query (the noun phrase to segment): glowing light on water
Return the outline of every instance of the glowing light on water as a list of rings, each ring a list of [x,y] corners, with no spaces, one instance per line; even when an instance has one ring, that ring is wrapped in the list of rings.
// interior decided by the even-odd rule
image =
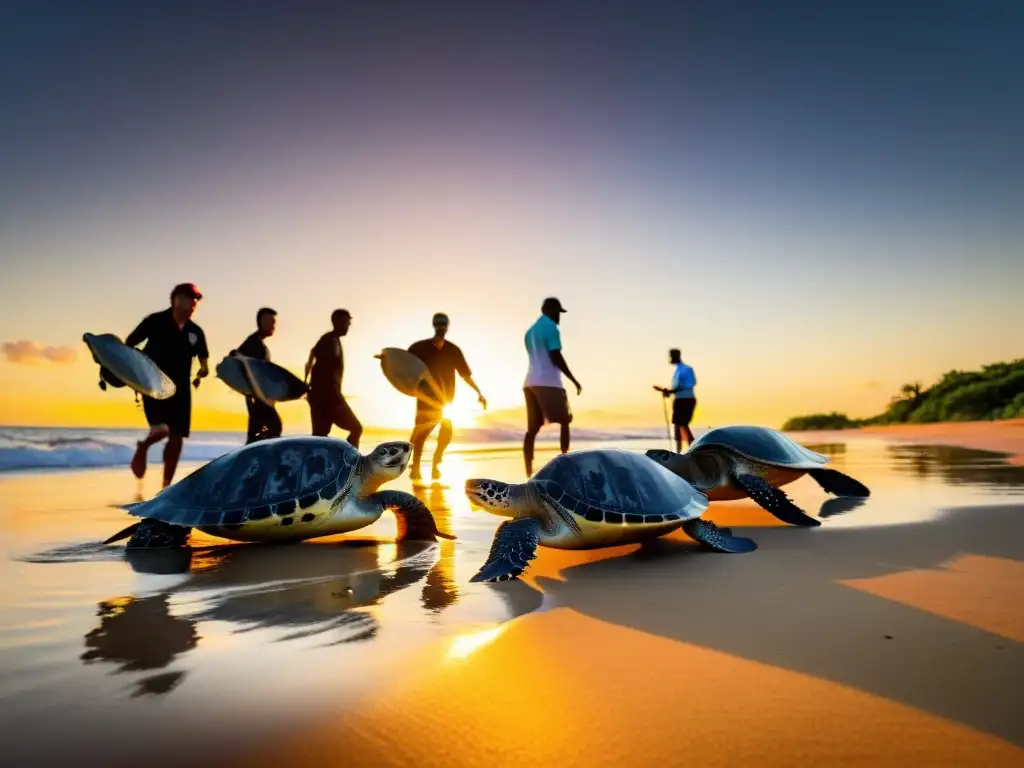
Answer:
[[[504,630],[507,625],[503,624],[490,628],[454,637],[447,656],[452,659],[464,660],[472,654],[498,637]]]

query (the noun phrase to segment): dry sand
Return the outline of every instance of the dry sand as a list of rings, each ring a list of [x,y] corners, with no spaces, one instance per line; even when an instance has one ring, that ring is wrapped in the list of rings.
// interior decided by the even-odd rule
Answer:
[[[588,766],[605,765],[792,765],[811,760],[830,765],[1021,766],[1024,757],[1024,506],[1007,505],[961,510],[926,524],[807,531],[769,526],[758,529],[759,552],[746,556],[699,555],[681,534],[644,549],[628,547],[584,553],[543,550],[524,581],[493,586],[525,600],[539,589],[557,606],[466,637],[428,645],[414,658],[394,660],[409,669],[400,685],[387,685],[359,705],[322,716],[288,741],[233,757],[244,765]],[[1024,455],[1024,419],[1010,422],[887,428],[859,431],[902,440],[951,444]],[[718,523],[742,525],[752,516],[742,503],[719,506],[712,516]]]

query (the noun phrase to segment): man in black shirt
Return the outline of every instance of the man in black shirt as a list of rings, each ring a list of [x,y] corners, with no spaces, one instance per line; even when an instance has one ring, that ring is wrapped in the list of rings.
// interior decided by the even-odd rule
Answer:
[[[246,444],[265,439],[279,437],[282,432],[282,422],[275,408],[253,397],[245,397],[249,417]],[[265,307],[258,310],[256,318],[257,328],[232,354],[240,354],[251,358],[270,361],[270,355],[264,340],[273,335],[276,327],[276,310]]]
[[[413,452],[410,473],[411,480],[421,479],[420,462],[425,441],[434,428],[440,424],[436,450],[433,458],[432,479],[440,479],[439,465],[442,461],[444,451],[451,442],[453,431],[451,421],[444,417],[443,406],[453,401],[455,389],[455,373],[459,374],[464,381],[475,390],[481,404],[486,410],[486,401],[472,377],[471,372],[460,348],[446,339],[449,323],[448,317],[441,312],[433,316],[434,337],[416,342],[407,350],[423,361],[441,391],[442,401],[441,407],[424,399],[417,398],[415,425],[412,436]]]
[[[130,466],[136,477],[142,479],[146,470],[146,453],[149,447],[165,438],[163,487],[169,486],[173,478],[182,448],[183,440],[190,435],[191,405],[190,378],[193,357],[199,357],[200,368],[192,385],[197,388],[201,379],[209,375],[207,343],[202,329],[190,319],[203,295],[192,282],[176,285],[170,296],[171,308],[147,316],[125,339],[126,345],[134,347],[146,340],[146,345],[142,350],[175,383],[176,394],[167,400],[156,400],[143,395],[144,411],[151,429],[146,438],[137,443],[137,449]]]
[[[341,394],[342,379],[344,366],[343,353],[340,338],[347,335],[352,319],[348,310],[338,309],[331,314],[332,330],[321,337],[311,351],[305,367],[305,377],[310,386],[307,398],[310,409],[313,435],[327,436],[333,424],[350,431],[347,440],[353,447],[358,447],[363,427]]]

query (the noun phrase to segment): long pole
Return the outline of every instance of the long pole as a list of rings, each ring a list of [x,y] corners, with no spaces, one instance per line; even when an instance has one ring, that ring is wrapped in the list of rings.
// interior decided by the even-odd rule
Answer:
[[[672,450],[673,445],[670,422],[668,413],[667,402],[668,398],[662,396],[664,420],[665,419],[667,437],[669,445],[669,450]]]

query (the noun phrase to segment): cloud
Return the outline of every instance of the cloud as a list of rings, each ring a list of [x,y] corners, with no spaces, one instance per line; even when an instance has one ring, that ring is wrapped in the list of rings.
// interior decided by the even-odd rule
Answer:
[[[57,346],[43,346],[27,339],[14,342],[4,342],[0,348],[7,361],[16,364],[31,364],[42,361],[47,361],[59,364],[71,364],[78,358],[75,350],[69,347]]]
[[[882,386],[882,382],[877,380],[869,380],[864,383],[864,387],[868,389],[874,389],[878,388]]]

